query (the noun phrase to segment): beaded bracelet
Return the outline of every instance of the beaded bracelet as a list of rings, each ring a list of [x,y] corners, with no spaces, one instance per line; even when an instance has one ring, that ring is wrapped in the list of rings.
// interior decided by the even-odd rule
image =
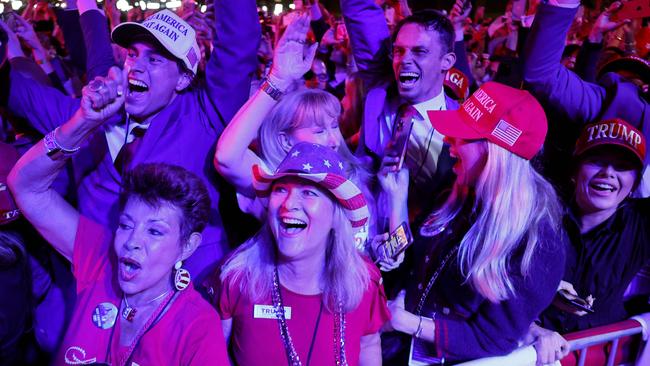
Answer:
[[[56,133],[60,127],[56,127],[54,130],[45,135],[44,139],[44,143],[47,150],[47,155],[52,156],[60,152],[64,155],[70,155],[74,154],[80,150],[80,147],[76,147],[72,149],[68,149],[62,146],[56,139]]]

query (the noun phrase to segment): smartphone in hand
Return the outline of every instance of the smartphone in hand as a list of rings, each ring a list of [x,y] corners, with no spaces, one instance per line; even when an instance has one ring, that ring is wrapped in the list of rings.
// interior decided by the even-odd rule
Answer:
[[[410,136],[413,126],[413,121],[412,117],[407,119],[399,119],[396,123],[391,137],[385,149],[384,156],[399,157],[399,162],[397,166],[397,171],[401,170],[405,158]],[[380,171],[384,169],[384,165],[382,164]]]
[[[408,226],[407,222],[403,222],[392,232],[390,234],[388,241],[385,242],[385,252],[387,257],[390,257],[394,260],[405,250],[413,243],[413,238]]]
[[[565,290],[559,290],[557,293],[560,299],[565,305],[569,307],[580,311],[584,311],[588,313],[594,313],[594,311],[591,304],[584,299],[574,295],[569,292]]]

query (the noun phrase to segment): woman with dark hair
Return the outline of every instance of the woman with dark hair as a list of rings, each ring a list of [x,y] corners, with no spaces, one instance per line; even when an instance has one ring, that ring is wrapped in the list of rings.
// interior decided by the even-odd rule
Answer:
[[[540,325],[531,324],[531,335],[537,339],[536,346],[539,360],[547,364],[562,358],[568,353],[568,344],[559,334],[605,325],[626,319],[630,316],[624,305],[624,294],[634,277],[650,260],[650,198],[632,198],[632,194],[640,183],[646,154],[646,135],[622,119],[611,119],[585,126],[576,145],[572,181],[574,185],[574,200],[569,204],[570,210],[563,221],[571,242],[567,252],[566,271],[559,289],[567,296],[585,299],[592,312],[588,312],[569,305],[558,295],[554,304],[542,314]]]
[[[74,276],[77,282],[77,302],[59,352],[54,361],[55,365],[104,363],[113,365],[152,364],[181,365],[222,365],[228,362],[222,332],[213,325],[219,323],[219,316],[191,285],[189,272],[181,266],[200,244],[210,209],[210,201],[206,187],[196,175],[180,167],[164,164],[140,165],[126,174],[120,200],[121,212],[115,233],[83,216],[52,189],[52,183],[69,157],[92,131],[88,126],[98,126],[124,102],[119,75],[104,80],[105,95],[85,87],[80,108],[72,119],[48,134],[21,158],[10,174],[9,185],[22,213],[54,248],[72,263]]]
[[[353,229],[364,225],[368,218],[368,209],[362,193],[348,177],[346,163],[334,150],[318,144],[296,143],[272,175],[258,165],[253,168],[255,190],[267,207],[266,219],[260,232],[237,249],[208,283],[215,297],[214,301],[223,319],[222,325],[237,365],[335,365],[381,365],[380,329],[389,316],[379,270],[355,249]]]
[[[458,159],[453,169],[457,177],[449,197],[422,225],[414,242],[415,269],[403,292],[389,304],[392,316],[390,327],[402,334],[402,344],[410,342],[411,359],[429,364],[446,360],[454,362],[509,353],[515,349],[527,331],[530,324],[552,300],[563,273],[565,239],[560,227],[561,210],[553,187],[535,171],[530,161],[541,148],[547,129],[546,119],[542,108],[529,93],[489,81],[468,99],[457,112],[428,112],[432,123],[450,145],[450,154]],[[407,361],[402,359],[394,363],[402,365]]]

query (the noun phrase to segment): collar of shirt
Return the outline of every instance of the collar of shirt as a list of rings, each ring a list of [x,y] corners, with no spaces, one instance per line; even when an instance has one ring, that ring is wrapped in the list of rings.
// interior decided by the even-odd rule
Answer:
[[[428,121],[427,111],[432,110],[441,111],[447,110],[446,105],[446,101],[444,91],[444,89],[441,89],[440,93],[435,97],[420,103],[413,105],[413,106],[419,113],[424,119]]]
[[[112,159],[114,162],[125,142],[126,128],[127,124],[118,124],[114,125],[107,125],[105,128],[105,133],[108,146]],[[132,120],[128,124],[128,137],[126,137],[126,143],[132,142],[134,138],[132,131],[137,127],[147,130],[150,123],[139,123]]]
[[[583,234],[580,233],[580,220],[577,207],[573,205],[566,215],[565,220],[569,221],[565,223],[572,226],[571,228],[567,227],[567,231],[572,240],[578,234],[580,237],[589,238],[597,237],[603,235],[609,232],[615,232],[623,230],[625,226],[622,213],[626,209],[629,204],[628,202],[624,201],[610,217],[587,232]]]

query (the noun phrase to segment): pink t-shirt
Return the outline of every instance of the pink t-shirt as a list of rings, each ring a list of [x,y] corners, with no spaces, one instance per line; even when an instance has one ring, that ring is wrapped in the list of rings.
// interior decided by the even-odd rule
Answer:
[[[238,284],[226,282],[216,292],[218,310],[223,319],[233,319],[231,338],[231,346],[236,363],[240,366],[273,365],[287,365],[287,358],[280,334],[278,323],[274,313],[271,299],[254,304],[240,292]],[[371,280],[361,302],[357,308],[345,315],[345,348],[348,364],[352,366],[359,365],[360,337],[376,333],[390,317],[386,302],[386,298],[379,272],[374,265],[368,264]],[[295,348],[303,365],[307,363],[308,354],[321,304],[321,295],[301,295],[282,287],[281,291],[287,319],[287,326]],[[334,340],[334,315],[323,308],[309,365],[335,365]],[[286,308],[290,308],[290,319]]]
[[[80,217],[73,253],[73,270],[77,283],[77,300],[74,312],[62,345],[53,365],[78,365],[96,362],[109,362],[113,365],[122,365],[126,360],[123,352],[129,348],[119,346],[121,316],[117,313],[113,327],[106,325],[112,309],[118,312],[122,293],[117,283],[115,272],[116,257],[112,248],[112,235],[107,229],[84,217]],[[178,295],[176,299],[158,322],[145,333],[132,355],[130,365],[229,365],[220,320],[217,313],[196,291],[192,285]],[[110,350],[108,346],[112,330],[113,334]]]

